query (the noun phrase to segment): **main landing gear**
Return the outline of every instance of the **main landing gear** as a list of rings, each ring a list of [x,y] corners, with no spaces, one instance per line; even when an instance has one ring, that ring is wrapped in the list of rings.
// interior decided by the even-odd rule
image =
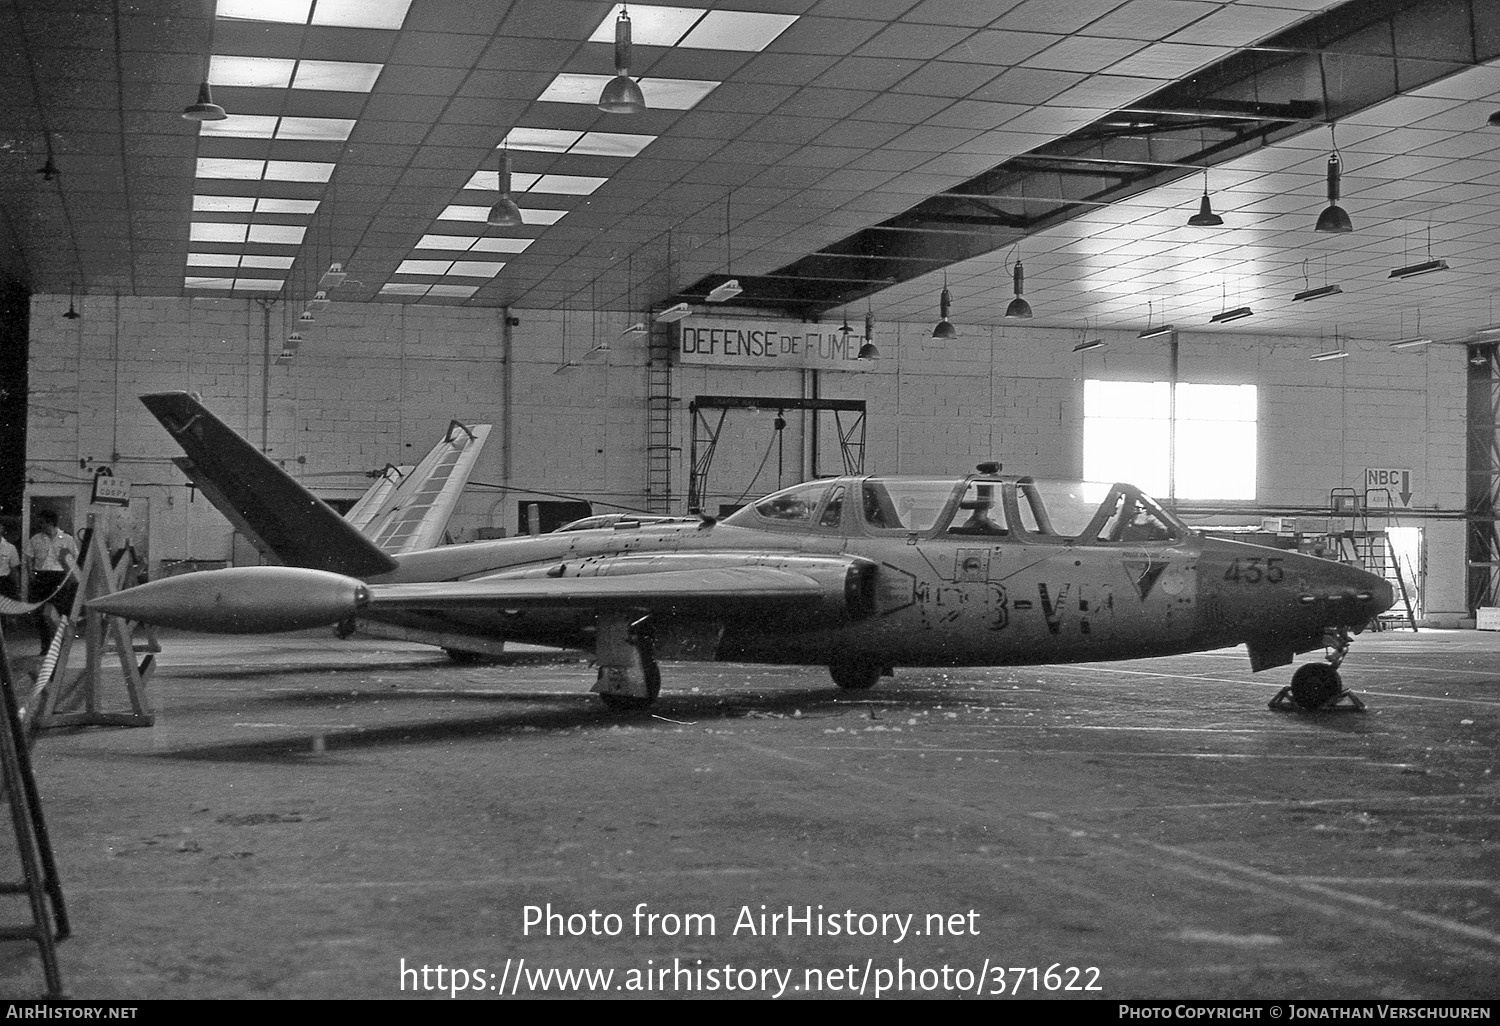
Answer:
[[[1346,655],[1352,640],[1347,627],[1339,626],[1324,663],[1305,663],[1294,672],[1290,686],[1284,688],[1270,701],[1269,708],[1276,710],[1326,711],[1340,708],[1363,711],[1367,707],[1354,693],[1343,688],[1338,669]]]
[[[865,690],[874,686],[882,676],[892,676],[892,670],[877,661],[857,657],[837,660],[829,664],[830,674],[834,682],[839,688],[849,690]]]
[[[593,690],[609,710],[617,712],[638,712],[649,708],[659,696],[661,681],[660,669],[654,655],[654,635],[646,616],[634,620],[621,616],[600,616],[597,622],[595,652],[598,665],[598,676]]]

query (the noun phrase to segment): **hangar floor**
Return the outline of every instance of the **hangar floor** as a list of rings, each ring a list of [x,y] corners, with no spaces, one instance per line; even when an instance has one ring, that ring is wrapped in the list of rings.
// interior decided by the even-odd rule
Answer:
[[[1123,664],[902,672],[869,693],[836,692],[822,669],[669,663],[656,714],[620,720],[597,707],[586,662],[524,657],[511,665],[451,666],[430,648],[301,635],[256,641],[169,637],[152,686],[156,726],[51,732],[33,750],[75,934],[58,951],[71,998],[349,997],[445,996],[576,994],[807,996],[985,993],[1092,998],[1494,998],[1500,995],[1500,864],[1497,859],[1500,636],[1472,631],[1370,634],[1357,639],[1343,674],[1370,710],[1305,716],[1266,709],[1287,670],[1253,676],[1239,650]],[[0,995],[30,997],[45,989],[33,944],[0,944]],[[0,841],[0,879],[18,879],[9,829]],[[24,922],[25,903],[6,897],[0,922]],[[583,969],[615,972],[582,980],[541,974]]]

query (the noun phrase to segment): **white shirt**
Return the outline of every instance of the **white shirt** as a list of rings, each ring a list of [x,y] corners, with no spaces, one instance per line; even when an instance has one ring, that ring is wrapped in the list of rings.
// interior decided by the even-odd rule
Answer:
[[[55,537],[43,532],[36,533],[30,539],[29,550],[32,561],[33,570],[38,572],[55,571],[64,571],[75,564],[78,552],[76,543],[70,535],[59,530]]]
[[[20,555],[15,546],[6,539],[0,536],[0,579],[8,578],[11,574],[21,563]]]

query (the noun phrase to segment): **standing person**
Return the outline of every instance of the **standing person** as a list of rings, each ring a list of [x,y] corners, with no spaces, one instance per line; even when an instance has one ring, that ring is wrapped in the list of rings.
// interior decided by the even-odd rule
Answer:
[[[56,628],[56,620],[71,612],[76,583],[72,578],[78,555],[77,545],[72,537],[60,529],[56,512],[43,509],[38,515],[39,527],[29,540],[28,552],[31,562],[31,600],[44,602],[37,610],[37,623],[42,656],[46,654]]]
[[[14,600],[19,600],[19,584],[22,562],[19,552],[4,531],[0,529],[0,596]]]

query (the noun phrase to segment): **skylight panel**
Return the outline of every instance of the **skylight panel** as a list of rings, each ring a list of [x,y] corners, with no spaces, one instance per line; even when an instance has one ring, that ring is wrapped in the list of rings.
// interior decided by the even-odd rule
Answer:
[[[241,223],[221,223],[191,222],[189,240],[195,242],[245,243],[249,225]]]
[[[247,254],[240,258],[239,266],[243,268],[276,269],[290,269],[294,263],[295,257],[289,256],[280,256],[257,254]]]
[[[623,6],[628,7],[633,43],[641,45],[760,52],[797,20],[797,16],[727,10],[710,11],[704,8],[627,4],[616,4],[588,39],[592,42],[609,43],[614,40],[614,27]]]
[[[569,149],[569,153],[625,157],[632,157],[639,154],[648,145],[655,140],[656,136],[621,133],[607,133],[589,132]]]
[[[411,0],[316,0],[312,13],[311,24],[363,28],[388,29],[400,29],[405,20]]]
[[[628,7],[632,30],[632,43],[641,45],[671,47],[689,31],[707,11],[700,8],[630,4]],[[612,43],[615,35],[615,25],[625,4],[617,4],[606,16],[589,38],[590,42]]]
[[[255,210],[262,213],[267,213],[301,215],[309,215],[315,213],[319,205],[319,201],[268,197],[260,197],[255,204]]]
[[[277,116],[229,114],[226,118],[216,121],[199,121],[200,136],[271,139],[276,134]]]
[[[276,291],[282,289],[285,280],[257,278],[235,278],[233,286],[233,290],[248,291]]]
[[[478,290],[479,286],[471,286],[448,284],[433,284],[426,293],[428,297],[444,297],[467,298],[472,297]]]
[[[384,66],[380,63],[309,60],[300,60],[290,86],[295,89],[355,92],[371,92]]]
[[[581,132],[551,129],[519,128],[510,129],[502,143],[512,149],[548,152],[567,152],[585,134]]]
[[[408,259],[402,261],[393,273],[402,274],[431,275],[446,275],[452,265],[453,261],[436,260]]]
[[[216,267],[239,267],[240,256],[236,254],[196,253],[190,252],[187,257],[187,264],[193,266]]]
[[[289,116],[281,118],[274,138],[285,140],[340,141],[347,140],[355,124],[355,120],[315,117],[294,117]]]
[[[258,180],[264,176],[266,161],[234,158],[210,158],[198,157],[196,171],[197,177],[210,178]]]
[[[423,235],[414,248],[421,249],[471,252],[492,252],[519,253],[525,250],[534,240],[517,238],[482,236],[466,236],[435,234]]]
[[[526,225],[551,225],[562,219],[567,214],[566,210],[520,208]]]
[[[306,229],[302,226],[251,224],[249,228],[247,242],[280,245],[301,245]]]
[[[221,289],[232,289],[234,278],[205,277],[201,276],[186,276],[184,282],[184,288]]]
[[[721,83],[716,81],[644,78],[638,81],[648,108],[655,110],[687,110],[695,105]],[[537,98],[542,101],[597,105],[602,90],[614,76],[591,74],[563,73],[557,76]]]
[[[215,54],[210,57],[209,80],[212,85],[273,88],[286,88],[291,84],[296,62],[292,59],[265,57],[232,56]]]
[[[512,172],[512,193],[529,192],[574,195],[590,195],[609,180],[605,177],[549,174],[542,175]],[[498,170],[481,170],[474,174],[464,188],[470,190],[498,192]]]
[[[505,262],[465,261],[455,261],[447,273],[455,276],[472,277],[494,277],[505,267]]]
[[[410,295],[421,296],[425,295],[431,286],[426,284],[408,283],[393,283],[385,283],[380,290],[380,295]]]
[[[421,237],[414,248],[421,249],[432,249],[456,251],[467,251],[478,237],[474,236],[463,236],[428,234]]]
[[[327,183],[336,165],[332,162],[280,161],[266,161],[266,169],[263,177],[268,180]]]
[[[521,253],[535,241],[530,239],[487,236],[478,238],[471,248],[471,252]]]
[[[306,24],[313,0],[218,0],[216,12],[218,18],[245,20],[268,21],[298,24]]]
[[[794,15],[718,10],[708,12],[676,45],[687,48],[732,50],[748,52],[760,52],[799,19]]]
[[[490,206],[451,204],[438,216],[438,220],[451,220],[477,222],[487,222]],[[568,213],[564,210],[520,208],[523,220],[526,225],[550,225],[555,223]]]
[[[256,202],[254,197],[219,196],[195,195],[193,199],[193,211],[228,212],[250,212],[254,210]]]

